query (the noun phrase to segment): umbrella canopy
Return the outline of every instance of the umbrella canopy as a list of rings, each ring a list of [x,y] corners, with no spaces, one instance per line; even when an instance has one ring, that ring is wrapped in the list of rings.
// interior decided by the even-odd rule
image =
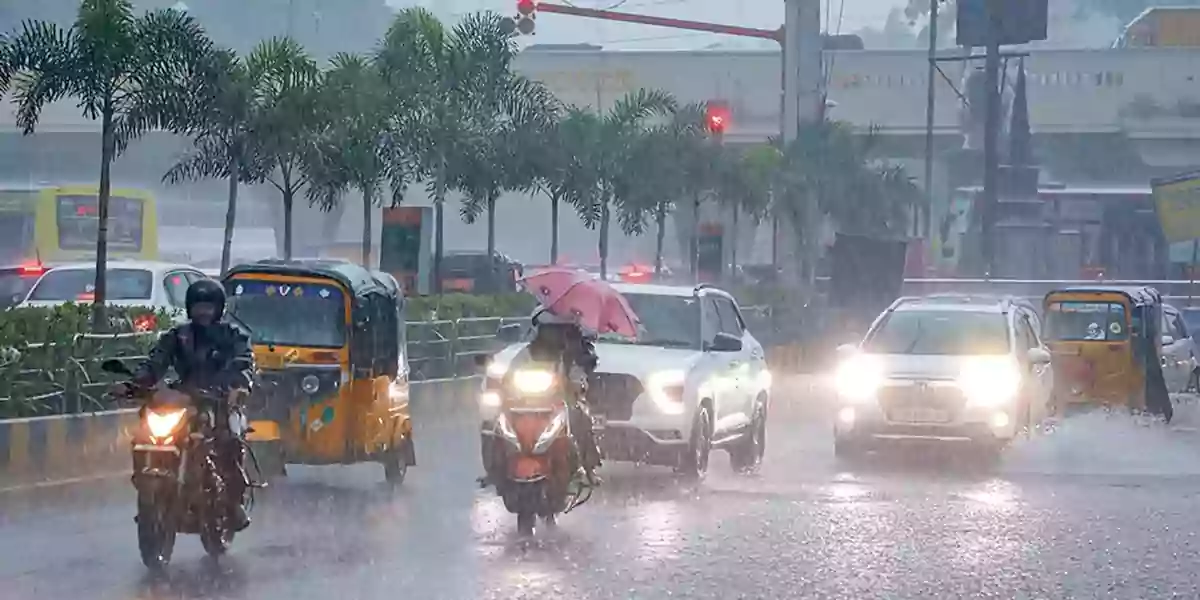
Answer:
[[[560,269],[549,269],[524,278],[520,282],[527,291],[534,295],[549,313],[559,317],[569,318],[598,334],[613,333],[632,338],[637,338],[640,322],[632,308],[623,296],[609,284],[583,272]]]

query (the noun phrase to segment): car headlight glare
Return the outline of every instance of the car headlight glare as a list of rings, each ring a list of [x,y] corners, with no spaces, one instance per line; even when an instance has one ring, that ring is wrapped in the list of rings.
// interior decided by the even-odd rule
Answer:
[[[146,414],[146,423],[152,437],[163,438],[170,436],[179,426],[187,410],[180,409],[171,411],[161,412],[156,412],[152,410],[148,410]]]
[[[671,414],[681,414],[684,409],[683,394],[687,376],[686,371],[673,369],[653,373],[647,379],[647,392],[661,411]]]
[[[958,385],[966,397],[969,404],[976,406],[993,407],[1006,404],[1014,400],[1020,390],[1021,378],[1019,367],[1010,357],[983,357],[969,360],[963,367],[958,379]]]
[[[541,394],[545,393],[551,389],[555,382],[555,376],[553,372],[542,370],[517,370],[512,375],[512,382],[514,386],[519,392],[529,394]]]
[[[877,359],[868,355],[857,355],[843,361],[836,369],[834,380],[836,390],[839,398],[846,402],[853,403],[864,403],[873,400],[884,380],[882,364]]]
[[[503,378],[507,374],[510,365],[505,361],[498,361],[494,360],[489,362],[486,368],[486,373],[487,377],[497,379]]]

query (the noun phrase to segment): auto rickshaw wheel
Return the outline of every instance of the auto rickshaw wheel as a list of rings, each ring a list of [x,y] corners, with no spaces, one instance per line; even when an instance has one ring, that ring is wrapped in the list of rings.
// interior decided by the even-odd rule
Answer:
[[[381,461],[384,468],[385,480],[390,484],[394,486],[398,486],[402,484],[406,477],[410,461],[409,458],[410,454],[409,449],[411,442],[410,438],[405,437],[401,443],[390,448],[384,455]]]

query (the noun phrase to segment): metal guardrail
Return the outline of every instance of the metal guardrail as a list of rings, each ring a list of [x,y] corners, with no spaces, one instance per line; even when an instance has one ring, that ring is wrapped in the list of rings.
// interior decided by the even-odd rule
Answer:
[[[0,348],[0,417],[85,413],[113,409],[102,397],[104,390],[115,379],[99,370],[99,363],[108,358],[136,359],[144,358],[146,349],[157,334],[152,332],[103,335],[77,334],[70,344],[35,343],[19,347]],[[474,356],[495,352],[500,346],[495,340],[498,328],[505,324],[529,322],[527,317],[517,318],[470,318],[424,322],[408,322],[407,327],[407,352],[410,368],[410,379],[417,381],[460,377],[475,374]],[[30,368],[30,365],[57,365],[52,369]]]

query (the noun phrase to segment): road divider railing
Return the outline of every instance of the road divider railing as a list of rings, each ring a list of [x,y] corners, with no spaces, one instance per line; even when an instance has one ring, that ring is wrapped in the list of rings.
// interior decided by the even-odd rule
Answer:
[[[129,474],[131,467],[130,442],[132,432],[140,425],[136,408],[100,412],[0,420],[0,492],[122,476]],[[418,438],[423,427],[449,423],[478,423],[478,403],[479,380],[474,378],[412,382],[410,408]]]

